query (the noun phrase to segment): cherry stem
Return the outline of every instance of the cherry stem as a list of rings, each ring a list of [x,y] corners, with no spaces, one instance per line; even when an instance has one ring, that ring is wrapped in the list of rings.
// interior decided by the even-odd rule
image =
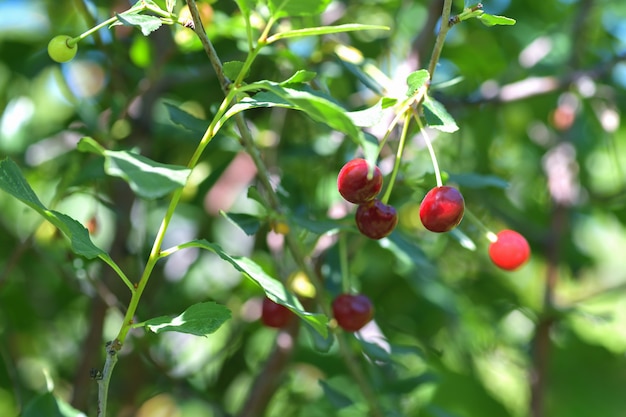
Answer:
[[[443,186],[441,175],[438,162],[429,136],[419,116],[415,114],[415,118],[424,138],[427,147],[430,155],[434,170],[436,178],[437,187]]]
[[[351,293],[351,279],[349,269],[347,243],[346,233],[339,233],[338,245],[340,261],[340,266],[342,285],[342,291],[345,293]]]
[[[404,122],[402,131],[394,163],[394,166],[389,180],[389,184],[381,200],[382,203],[387,204],[391,194],[400,166],[405,144],[408,131],[409,124],[411,116],[411,111],[407,110],[404,114]]]
[[[474,223],[480,227],[484,232],[485,237],[491,242],[494,243],[498,240],[497,235],[492,231],[469,209],[465,208],[464,215],[470,219]]]

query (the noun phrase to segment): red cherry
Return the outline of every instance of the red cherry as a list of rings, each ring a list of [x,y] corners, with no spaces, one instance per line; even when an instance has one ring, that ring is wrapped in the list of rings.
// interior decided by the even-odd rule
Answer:
[[[353,159],[344,165],[338,174],[337,183],[338,190],[345,200],[355,204],[360,204],[371,200],[375,198],[382,188],[383,178],[380,169],[375,165],[371,177],[369,177],[369,166],[366,160],[362,159]]]
[[[461,222],[464,212],[464,200],[462,194],[455,188],[447,186],[441,186],[431,189],[425,196],[420,205],[420,218],[425,228],[433,232],[441,233],[449,231],[455,227]]]
[[[497,233],[497,240],[489,245],[489,255],[493,263],[498,267],[504,270],[511,271],[515,270],[522,266],[530,257],[530,248],[528,242],[522,235],[515,231],[506,229]]]
[[[376,198],[375,200],[359,205],[356,212],[355,218],[357,227],[362,234],[372,239],[380,239],[389,235],[394,229],[398,222],[397,212],[394,207],[383,203]]]
[[[282,328],[289,324],[294,316],[293,312],[284,306],[273,301],[266,297],[263,301],[261,319],[264,324],[269,327]]]
[[[360,294],[341,294],[336,297],[332,303],[332,307],[333,315],[340,327],[347,331],[352,332],[358,331],[373,318],[374,312],[373,305],[367,296]]]

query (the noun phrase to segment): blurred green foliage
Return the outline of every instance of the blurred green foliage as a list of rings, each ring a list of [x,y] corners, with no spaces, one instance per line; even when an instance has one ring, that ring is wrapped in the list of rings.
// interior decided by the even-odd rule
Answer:
[[[433,96],[447,107],[461,130],[434,135],[440,166],[464,194],[467,207],[492,231],[513,227],[527,237],[534,253],[529,264],[515,273],[503,273],[490,264],[482,228],[466,218],[457,233],[436,235],[422,229],[417,212],[422,196],[435,184],[430,157],[414,130],[391,199],[401,215],[398,232],[378,243],[347,232],[352,284],[376,305],[375,323],[349,341],[388,416],[544,416],[557,417],[618,416],[625,410],[626,334],[624,329],[626,274],[622,258],[626,251],[626,131],[620,121],[626,102],[626,3],[620,0],[486,0],[485,12],[515,18],[517,25],[487,28],[474,19],[452,27],[433,84]],[[224,95],[192,30],[180,26],[162,27],[147,37],[127,26],[104,29],[80,43],[77,57],[65,65],[52,62],[45,51],[49,39],[58,34],[76,35],[130,6],[124,1],[7,0],[0,4],[0,154],[17,162],[43,203],[92,227],[93,241],[108,252],[136,282],[168,203],[165,199],[141,200],[120,179],[104,177],[101,159],[75,150],[79,138],[89,135],[111,150],[135,151],[162,163],[185,165]],[[103,263],[75,257],[64,239],[21,202],[0,193],[0,416],[13,416],[53,384],[55,395],[92,416],[96,406],[96,386],[88,372],[103,365],[104,343],[116,337],[129,297],[123,283]],[[216,255],[193,248],[177,253],[159,264],[139,306],[138,320],[178,314],[195,302],[215,301],[230,308],[234,317],[208,338],[176,333],[155,334],[133,331],[123,350],[111,384],[111,416],[242,416],[240,409],[276,343],[276,331],[258,324],[262,291]],[[313,85],[353,112],[378,102],[377,70],[389,76],[388,95],[404,95],[408,73],[427,66],[434,39],[438,10],[429,1],[337,0],[320,16],[288,19],[280,23],[294,28],[349,23],[389,25],[391,30],[291,39],[269,46],[253,65],[247,80],[284,81],[300,68],[317,72]],[[167,235],[165,248],[192,239],[207,239],[231,254],[248,256],[274,276],[287,280],[299,272],[257,202],[246,196],[256,170],[240,146],[234,126],[228,124],[211,143],[191,177]],[[321,233],[340,227],[352,231],[352,206],[344,205],[336,189],[336,172],[358,151],[353,141],[296,111],[280,109],[250,109],[246,117],[305,247],[313,249]],[[335,344],[323,353],[309,333],[302,331],[281,383],[268,405],[266,416],[363,416],[367,406]],[[245,26],[235,2],[199,2],[209,35],[223,62],[244,60],[247,49]],[[341,289],[338,246],[331,240],[311,258],[324,278],[328,302]],[[218,211],[262,215],[257,232],[250,237]],[[337,45],[350,46],[363,60],[348,61]],[[394,155],[387,148],[381,156],[381,167],[388,174]],[[383,120],[368,131],[381,138],[390,120]],[[456,0],[452,11],[459,13],[466,5]]]

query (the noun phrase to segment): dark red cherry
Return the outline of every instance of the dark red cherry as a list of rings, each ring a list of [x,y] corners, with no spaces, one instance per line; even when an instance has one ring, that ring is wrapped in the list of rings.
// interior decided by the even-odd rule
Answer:
[[[360,294],[341,294],[336,297],[332,303],[332,307],[333,315],[340,327],[347,331],[352,332],[358,331],[373,318],[374,310],[372,303],[367,296]]]
[[[355,215],[356,224],[360,232],[364,235],[372,239],[380,239],[389,235],[394,229],[398,222],[397,210],[392,206],[384,204],[380,200],[376,199],[375,200],[359,205]]]
[[[294,317],[294,313],[283,305],[276,303],[268,298],[266,296],[263,301],[261,320],[267,326],[277,328],[282,328],[289,324]]]

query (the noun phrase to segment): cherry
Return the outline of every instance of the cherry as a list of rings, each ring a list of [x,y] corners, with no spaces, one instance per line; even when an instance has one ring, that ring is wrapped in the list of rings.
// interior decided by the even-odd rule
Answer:
[[[332,303],[332,307],[333,315],[340,327],[347,331],[352,332],[358,331],[373,318],[374,312],[373,305],[367,296],[360,294],[348,294],[344,293],[336,297]]]
[[[506,229],[501,231],[497,235],[497,241],[491,243],[489,247],[489,255],[493,263],[498,267],[504,270],[511,271],[515,270],[522,266],[530,257],[530,248],[528,242],[522,235],[515,231]]]
[[[58,35],[51,39],[48,45],[48,53],[51,59],[57,62],[62,63],[67,62],[73,59],[76,54],[78,49],[77,44],[70,46],[68,42],[73,38],[67,35]]]
[[[282,328],[289,324],[294,317],[294,313],[286,307],[273,301],[266,297],[263,299],[261,320],[267,327]]]
[[[439,233],[449,231],[455,227],[461,222],[464,212],[464,200],[462,194],[455,188],[447,186],[441,186],[431,189],[425,196],[420,205],[419,215],[424,227],[430,231]]]
[[[370,178],[370,167],[366,160],[358,158],[350,161],[343,166],[338,175],[337,182],[338,191],[346,201],[356,204],[362,204],[375,198],[382,188],[383,178],[380,170],[376,165]]]
[[[358,206],[355,217],[357,227],[362,234],[372,239],[380,239],[389,235],[394,229],[398,222],[397,210],[392,206],[384,204],[380,200],[376,199],[375,200],[367,202]]]

